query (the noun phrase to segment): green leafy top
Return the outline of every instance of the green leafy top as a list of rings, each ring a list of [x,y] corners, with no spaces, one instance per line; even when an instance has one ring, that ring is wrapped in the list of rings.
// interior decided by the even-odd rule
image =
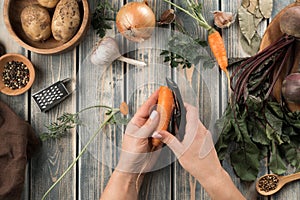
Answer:
[[[45,141],[51,139],[59,139],[65,136],[69,133],[71,129],[75,128],[78,126],[82,125],[82,121],[79,118],[79,114],[84,111],[96,108],[102,108],[106,109],[105,115],[108,116],[112,115],[108,121],[107,120],[106,124],[122,124],[126,125],[128,123],[128,119],[122,116],[122,115],[118,109],[107,106],[101,105],[96,105],[98,106],[94,106],[88,107],[76,113],[65,113],[57,118],[57,121],[53,122],[48,125],[44,126],[47,128],[47,132],[45,132],[40,135],[40,140]]]
[[[213,67],[215,62],[214,62],[213,58],[209,56],[204,47],[208,46],[207,45],[207,41],[203,41],[198,38],[195,39],[190,36],[187,34],[174,34],[171,38],[168,43],[168,50],[163,50],[160,55],[164,56],[164,62],[170,62],[171,67],[176,67],[181,66],[184,68],[190,68],[193,64],[197,64],[200,60],[204,62],[204,66],[207,68],[211,68]]]
[[[42,198],[42,200],[44,200],[53,189],[64,177],[73,167],[76,163],[81,157],[87,149],[90,144],[96,137],[106,125],[111,124],[119,123],[123,124],[127,124],[128,121],[129,120],[123,117],[120,117],[120,113],[124,114],[123,109],[124,111],[124,106],[128,106],[122,102],[120,106],[120,108],[115,108],[103,105],[100,105],[88,107],[74,114],[64,114],[60,117],[57,119],[61,122],[59,123],[52,123],[53,125],[51,131],[50,129],[50,134],[51,136],[45,139],[53,138],[51,139],[56,139],[61,137],[65,135],[67,130],[74,127],[79,124],[78,123],[79,121],[78,117],[79,113],[80,113],[93,108],[102,108],[106,109],[106,118],[101,124],[97,130],[95,131],[87,142],[82,148],[78,155],[65,171],[62,174],[51,186],[45,193]],[[60,133],[59,130],[63,130]]]
[[[101,2],[99,3],[94,12],[92,16],[92,20],[91,23],[93,27],[96,31],[97,35],[102,38],[103,37],[105,36],[106,32],[107,29],[111,29],[112,28],[109,22],[110,21],[115,20],[114,10],[110,3],[106,0],[107,1]],[[113,12],[113,17],[110,18],[106,16]]]
[[[216,149],[221,160],[227,159],[229,155],[231,163],[237,175],[244,181],[255,181],[260,168],[260,161],[265,157],[269,156],[268,152],[270,152],[270,159],[268,164],[269,168],[273,173],[282,174],[286,171],[288,165],[294,167],[296,171],[300,171],[300,112],[291,112],[284,106],[276,101],[271,97],[267,99],[264,98],[270,86],[269,76],[265,76],[265,70],[262,69],[274,62],[274,57],[271,56],[262,63],[260,67],[252,73],[247,83],[243,101],[236,102],[233,106],[228,105],[223,115],[216,123],[216,127],[220,136],[216,144]],[[245,61],[241,60],[238,64]]]

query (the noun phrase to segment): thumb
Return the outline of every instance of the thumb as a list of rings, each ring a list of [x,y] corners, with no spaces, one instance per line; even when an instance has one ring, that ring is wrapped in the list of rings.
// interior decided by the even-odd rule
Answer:
[[[169,147],[174,153],[178,158],[183,154],[184,148],[181,142],[173,135],[167,131],[161,130],[163,131],[155,132],[153,133],[152,137],[155,138],[159,139]]]
[[[136,134],[137,137],[146,138],[147,138],[153,134],[153,133],[156,129],[159,123],[159,115],[157,111],[153,110],[145,124],[140,128]]]

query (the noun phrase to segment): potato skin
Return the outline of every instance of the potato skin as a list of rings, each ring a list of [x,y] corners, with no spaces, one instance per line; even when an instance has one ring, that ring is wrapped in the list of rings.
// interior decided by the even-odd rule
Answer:
[[[59,1],[60,0],[37,0],[40,5],[47,8],[54,8],[56,6]]]
[[[64,43],[68,41],[73,37],[77,30],[80,24],[80,15],[79,6],[76,0],[60,0],[55,9],[52,21],[51,27],[53,36],[56,40],[64,42]]]
[[[46,9],[42,7],[37,4],[33,4],[26,7],[22,10],[21,15],[21,21],[22,27],[26,35],[33,41],[43,41],[48,39],[51,35],[51,19],[49,13]]]

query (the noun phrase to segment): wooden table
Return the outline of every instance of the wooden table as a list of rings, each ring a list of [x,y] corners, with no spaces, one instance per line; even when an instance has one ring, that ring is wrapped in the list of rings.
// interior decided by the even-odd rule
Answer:
[[[226,79],[216,66],[213,70],[204,70],[202,64],[198,63],[192,70],[172,69],[163,62],[163,58],[159,53],[166,47],[169,36],[172,32],[171,28],[157,29],[150,39],[140,44],[134,44],[127,41],[119,35],[113,23],[113,29],[106,34],[118,38],[121,54],[144,61],[149,65],[143,68],[139,68],[116,61],[110,66],[94,66],[88,61],[91,50],[99,39],[91,27],[81,43],[71,51],[56,55],[40,55],[20,47],[10,36],[3,22],[3,16],[0,14],[0,42],[5,45],[7,53],[19,53],[25,55],[34,63],[36,70],[36,79],[30,91],[22,95],[13,97],[0,95],[1,100],[5,102],[23,118],[31,123],[38,135],[47,130],[44,126],[54,121],[65,112],[73,113],[89,106],[101,104],[118,107],[123,100],[129,103],[131,115],[158,86],[165,83],[165,77],[171,77],[177,81],[187,101],[195,102],[199,107],[200,117],[208,127],[215,119],[219,118],[227,104]],[[98,199],[108,180],[118,159],[118,149],[121,143],[124,126],[111,126],[105,127],[81,158],[77,164],[52,191],[47,198],[64,200],[79,199],[87,200]],[[39,200],[47,190],[73,161],[95,129],[104,119],[104,110],[95,110],[82,115],[83,121],[87,126],[72,130],[70,134],[60,140],[52,140],[44,142],[40,153],[28,163],[26,183],[23,199]],[[140,194],[140,199],[158,199],[162,200],[173,199],[181,200],[186,199],[209,199],[207,194],[196,180],[183,170],[177,162],[173,163],[147,175]],[[40,111],[30,95],[55,82],[66,78],[71,78],[72,94],[61,104],[46,113]],[[222,31],[229,57],[243,57],[248,55],[242,50],[240,43],[240,30],[236,22],[230,28]],[[204,5],[203,12],[211,23],[212,17],[210,11],[219,10],[235,12],[241,4],[241,0],[235,1],[201,1]],[[227,162],[223,165],[231,175],[236,185],[248,199],[267,199],[256,194],[253,184],[241,183]],[[300,199],[300,184],[296,182],[287,186],[279,193],[269,199]],[[157,17],[170,6],[160,0],[149,0],[149,4],[153,9]],[[191,32],[205,38],[206,32],[190,19],[185,21]],[[294,0],[274,0],[273,16],[287,4],[294,2]],[[113,7],[117,10],[123,5],[122,1],[110,0]],[[267,26],[267,20],[260,25],[259,33],[262,35]],[[97,4],[97,0],[89,0],[92,13]],[[267,172],[267,168],[262,166],[261,175]],[[0,10],[3,10],[3,1],[0,2]],[[193,93],[187,89],[192,89]]]

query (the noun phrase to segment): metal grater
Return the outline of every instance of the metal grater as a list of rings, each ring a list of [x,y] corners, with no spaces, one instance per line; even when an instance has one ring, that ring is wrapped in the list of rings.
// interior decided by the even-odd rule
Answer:
[[[44,89],[43,89],[32,95],[33,98],[42,112],[45,112],[49,110],[61,102],[70,94],[65,85],[65,83],[69,82],[71,80],[68,78],[61,81],[59,81],[55,83]]]

